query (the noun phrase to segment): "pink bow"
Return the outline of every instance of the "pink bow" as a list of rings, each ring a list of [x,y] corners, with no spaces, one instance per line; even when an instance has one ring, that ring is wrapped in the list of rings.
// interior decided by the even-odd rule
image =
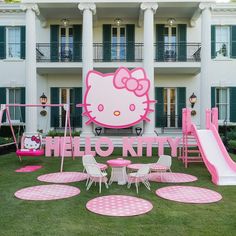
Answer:
[[[144,70],[142,68],[138,68],[134,70],[130,71],[127,68],[121,67],[115,73],[113,82],[114,86],[118,89],[122,89],[124,88],[128,90],[129,91],[134,92],[135,95],[139,97],[143,96],[144,95],[148,92],[150,86],[150,82],[146,77]]]
[[[33,136],[32,135],[31,140],[37,142],[35,143],[40,143],[40,138],[35,137],[37,136]]]

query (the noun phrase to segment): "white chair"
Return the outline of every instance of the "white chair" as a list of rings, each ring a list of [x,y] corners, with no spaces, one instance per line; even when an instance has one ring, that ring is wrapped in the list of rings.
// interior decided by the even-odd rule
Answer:
[[[128,174],[128,183],[127,187],[130,188],[131,184],[134,183],[135,183],[136,189],[137,195],[138,193],[138,187],[140,182],[142,182],[149,191],[150,189],[150,184],[148,180],[148,176],[150,171],[150,164],[143,164],[139,169],[137,172],[133,172]]]
[[[171,156],[167,155],[160,155],[159,159],[158,160],[155,165],[159,165],[165,167],[166,167],[166,171],[170,171],[171,173],[172,158]]]
[[[85,170],[85,165],[90,164],[94,164],[98,166],[101,170],[102,172],[106,172],[104,171],[109,167],[105,164],[102,164],[97,162],[94,157],[93,155],[85,155],[82,157],[82,161],[84,168],[83,173]]]
[[[108,188],[108,183],[107,185],[108,178],[106,177],[107,175],[107,173],[102,172],[99,167],[95,164],[88,164],[84,166],[88,175],[88,182],[86,190],[89,190],[92,184],[95,183],[99,182],[99,193],[101,193],[101,184],[104,183],[105,183],[106,188]]]

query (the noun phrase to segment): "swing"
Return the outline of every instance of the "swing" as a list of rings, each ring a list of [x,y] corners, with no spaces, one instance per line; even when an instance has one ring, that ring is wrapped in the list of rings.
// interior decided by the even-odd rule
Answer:
[[[41,134],[37,132],[35,133],[24,133],[22,137],[21,144],[21,149],[19,149],[15,133],[12,124],[9,109],[9,107],[43,107],[39,104],[1,104],[0,111],[0,128],[2,121],[3,113],[6,112],[6,117],[7,117],[16,147],[16,154],[19,158],[21,161],[21,156],[43,156],[44,154],[44,150],[42,147],[42,138]],[[65,139],[67,132],[67,127],[69,130],[69,132],[71,148],[73,151],[72,133],[70,119],[70,112],[69,105],[67,104],[44,104],[43,106],[45,107],[63,107],[63,108],[66,112],[65,126],[64,133],[64,140],[62,144],[61,162],[61,166],[60,171],[61,173],[63,171],[65,152]],[[74,154],[72,150],[72,156],[74,160]]]

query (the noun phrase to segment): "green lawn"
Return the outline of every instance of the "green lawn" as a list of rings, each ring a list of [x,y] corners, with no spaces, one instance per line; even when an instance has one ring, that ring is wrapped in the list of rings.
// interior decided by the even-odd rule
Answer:
[[[85,206],[88,200],[98,196],[98,186],[92,186],[89,192],[85,191],[85,182],[81,182],[70,184],[81,188],[81,194],[77,196],[64,200],[50,201],[25,201],[14,198],[14,192],[22,188],[35,185],[44,184],[36,180],[39,175],[47,173],[58,172],[60,165],[60,160],[57,158],[24,158],[21,164],[13,152],[12,154],[0,156],[0,236],[24,236],[41,235],[45,236],[50,235],[87,235],[146,235],[186,235],[190,236],[195,235],[236,235],[236,186],[228,187],[219,187],[212,184],[209,174],[203,164],[191,164],[189,168],[185,169],[181,161],[174,159],[172,169],[175,172],[182,172],[192,174],[198,177],[199,181],[184,184],[205,187],[217,191],[222,194],[223,198],[219,203],[197,205],[191,204],[184,204],[168,201],[160,198],[155,195],[155,189],[168,185],[170,184],[151,183],[151,191],[149,191],[143,186],[140,187],[139,197],[146,199],[152,202],[154,207],[152,211],[144,215],[133,217],[107,217],[94,214],[86,210]],[[103,185],[102,195],[117,194],[123,194],[136,196],[135,186],[128,190],[126,186],[119,186],[115,183],[107,190]],[[71,158],[67,158],[65,162],[65,171],[82,171],[82,166],[81,158],[77,158],[74,162]],[[44,168],[32,173],[15,173],[14,170],[25,165],[34,165],[36,164],[42,164]],[[144,158],[130,158],[133,163],[138,162],[155,162],[158,158]],[[106,162],[107,158],[99,158],[98,162]],[[116,155],[119,155],[120,150],[117,150]],[[236,160],[236,156],[232,157]]]

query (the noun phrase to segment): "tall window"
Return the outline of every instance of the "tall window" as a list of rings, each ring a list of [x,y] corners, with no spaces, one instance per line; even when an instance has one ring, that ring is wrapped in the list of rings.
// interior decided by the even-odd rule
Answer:
[[[7,103],[12,104],[20,104],[21,102],[21,92],[20,88],[9,88],[7,91]],[[12,122],[22,122],[22,116],[20,107],[9,107],[10,115]]]
[[[177,51],[176,46],[177,38],[176,27],[170,26],[166,26],[164,29],[164,34],[165,52],[165,60],[171,60],[171,61],[176,59],[176,55]]]
[[[20,58],[21,50],[21,41],[20,43],[21,37],[21,32],[20,27],[7,27],[6,30],[6,46],[7,58]]]
[[[218,107],[219,113],[219,120],[225,120],[225,119],[229,120],[229,89],[227,88],[217,88],[216,91],[216,106]]]
[[[112,27],[111,44],[112,42],[111,53],[111,59],[114,60],[124,60],[126,56],[126,44],[125,46],[126,40],[126,32],[125,27],[114,27],[116,26]]]
[[[229,26],[216,26],[216,56],[221,57],[229,57],[230,47],[230,30]]]
[[[70,61],[72,60],[73,52],[73,28],[71,27],[61,27],[60,30],[60,38],[61,48],[60,46],[61,60],[64,61]]]

